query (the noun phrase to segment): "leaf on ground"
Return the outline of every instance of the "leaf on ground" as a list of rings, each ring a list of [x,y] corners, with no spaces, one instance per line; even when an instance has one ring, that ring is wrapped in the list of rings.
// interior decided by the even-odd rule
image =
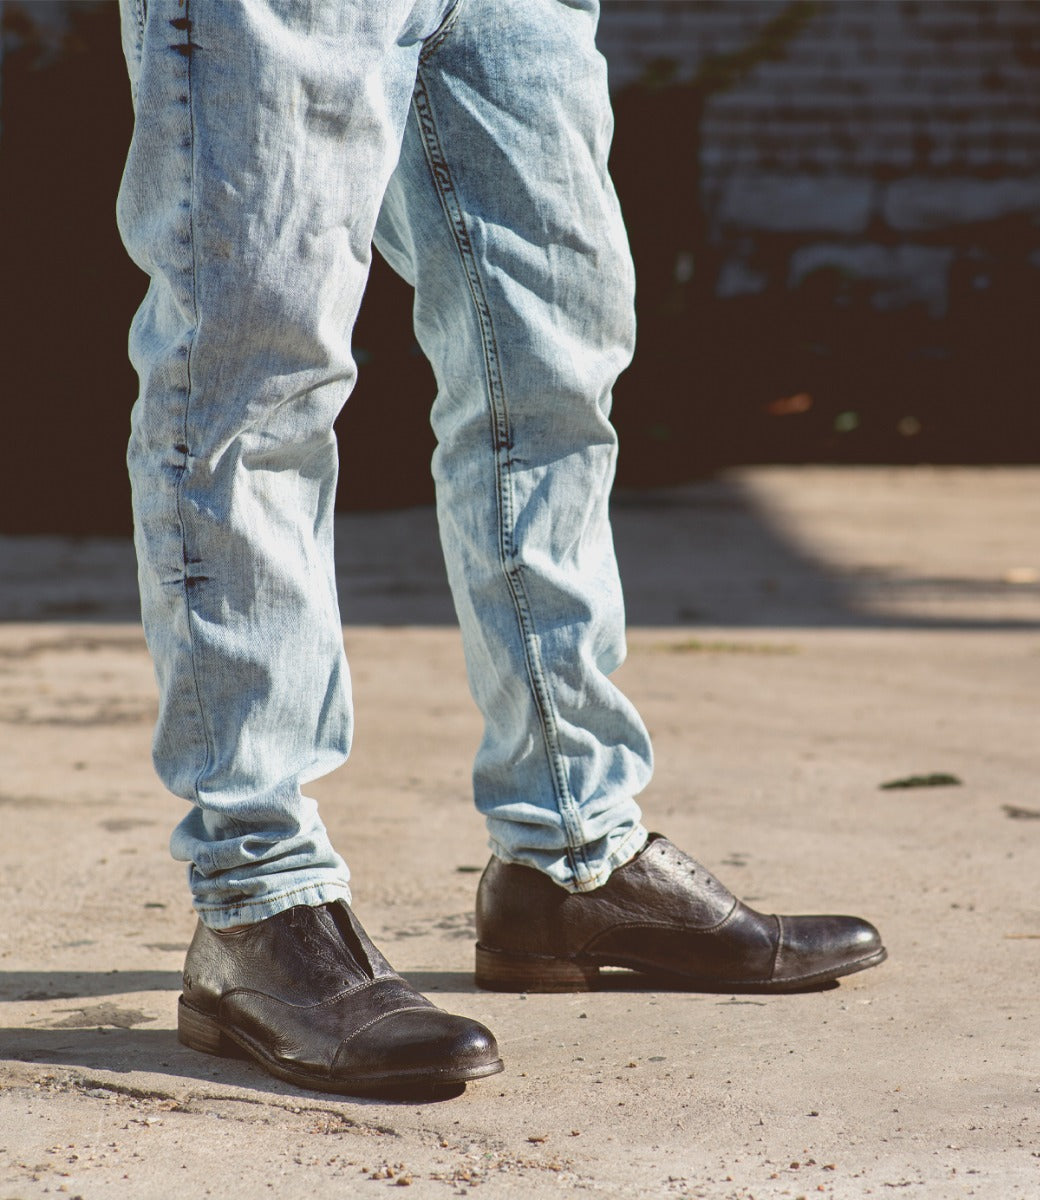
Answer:
[[[721,640],[707,641],[694,638],[655,647],[668,653],[685,654],[723,654],[768,656],[773,655],[790,655],[798,653],[799,647],[789,643],[758,643],[738,641],[725,641]]]
[[[1008,818],[1018,820],[1035,820],[1040,819],[1040,810],[1010,805],[1002,805],[1002,810]]]
[[[958,786],[963,783],[958,777],[945,773],[932,773],[920,775],[914,775],[886,782],[879,785],[882,790],[893,790],[919,788],[951,786]]]

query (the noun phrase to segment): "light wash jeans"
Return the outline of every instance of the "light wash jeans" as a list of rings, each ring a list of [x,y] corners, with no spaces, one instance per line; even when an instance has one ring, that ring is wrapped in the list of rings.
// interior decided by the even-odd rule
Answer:
[[[348,873],[302,785],[342,764],[349,750],[353,714],[332,565],[332,522],[337,462],[333,423],[356,378],[350,339],[375,244],[415,289],[415,332],[436,373],[434,470],[441,535],[465,647],[470,685],[486,724],[474,771],[475,798],[499,858],[538,867],[572,892],[596,888],[646,840],[635,799],[651,774],[651,746],[638,714],[607,678],[624,658],[624,618],[606,506],[617,452],[608,414],[613,382],[630,358],[634,334],[632,266],[606,162],[612,126],[603,61],[595,49],[596,0],[122,0],[123,36],[137,119],[117,211],[126,248],[152,280],[131,331],[131,357],[141,379],[129,448],[143,617],[162,697],[153,754],[163,782],[194,805],[172,836],[173,856],[187,862],[197,911],[215,929],[260,919],[293,905],[349,898]]]

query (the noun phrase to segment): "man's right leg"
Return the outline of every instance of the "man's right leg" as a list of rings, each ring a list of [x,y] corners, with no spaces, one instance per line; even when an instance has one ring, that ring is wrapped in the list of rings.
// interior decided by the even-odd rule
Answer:
[[[372,230],[384,184],[395,160],[418,52],[394,44],[408,0],[384,4],[215,4],[207,0],[149,0],[147,8],[130,0],[123,18],[137,114],[119,205],[119,224],[127,249],[152,280],[131,332],[131,357],[142,381],[129,451],[144,624],[160,682],[161,704],[153,751],[163,783],[195,806],[174,834],[174,855],[189,863],[196,909],[211,928],[241,925],[291,906],[348,897],[346,868],[329,844],[312,802],[301,799],[300,784],[338,767],[349,751],[352,710],[332,568],[332,515],[337,463],[332,423],[355,381],[349,337],[365,283]]]
[[[161,690],[154,759],[165,785],[194,805],[171,842],[176,857],[190,862],[190,882],[201,922],[186,965],[180,1032],[190,1045],[215,1050],[229,1034],[276,1074],[300,1083],[351,1090],[358,1084],[472,1078],[500,1068],[493,1040],[483,1027],[437,1012],[396,977],[348,913],[348,873],[301,785],[341,764],[350,746],[351,708],[332,564],[332,519],[336,472],[333,420],[355,380],[349,339],[368,271],[372,233],[385,185],[396,161],[421,47],[447,16],[450,0],[258,0],[226,4],[200,0],[123,0],[124,40],[135,104],[135,130],[119,201],[120,230],[131,254],[152,279],[131,333],[131,355],[142,381],[129,451],[144,623]],[[229,996],[247,991],[254,997],[247,1013]],[[278,1058],[286,1042],[297,1046],[291,1063]]]

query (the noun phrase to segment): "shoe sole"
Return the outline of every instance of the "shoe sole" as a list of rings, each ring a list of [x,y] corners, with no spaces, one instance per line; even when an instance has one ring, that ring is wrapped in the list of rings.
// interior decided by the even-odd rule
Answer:
[[[183,1045],[200,1052],[222,1057],[249,1057],[268,1073],[284,1081],[305,1089],[353,1095],[423,1096],[454,1088],[501,1072],[505,1068],[501,1059],[468,1067],[367,1075],[337,1080],[294,1069],[270,1057],[264,1048],[242,1033],[225,1028],[214,1018],[188,1005],[182,995],[178,1002],[178,1039]]]
[[[476,949],[475,983],[483,989],[494,991],[557,993],[602,990],[609,985],[600,974],[601,968],[622,968],[635,973],[634,980],[656,981],[672,989],[704,992],[735,991],[762,993],[779,993],[809,989],[881,964],[888,956],[884,948],[867,957],[798,978],[779,980],[727,980],[689,975],[650,968],[644,963],[623,960],[595,961],[515,954],[478,945]]]

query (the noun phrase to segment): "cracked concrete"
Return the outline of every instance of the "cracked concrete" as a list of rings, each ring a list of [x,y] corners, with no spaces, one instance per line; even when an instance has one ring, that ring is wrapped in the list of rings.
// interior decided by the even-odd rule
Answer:
[[[478,993],[472,985],[472,894],[487,850],[467,797],[470,756],[479,737],[427,511],[342,517],[343,569],[360,566],[358,589],[343,588],[360,727],[351,764],[313,787],[337,843],[351,860],[358,913],[396,965],[441,1004],[489,1023],[501,1041],[507,1072],[434,1104],[392,1103],[308,1094],[266,1077],[245,1060],[206,1058],[178,1044],[174,1030],[180,966],[193,926],[180,867],[167,859],[165,837],[182,810],[151,775],[148,738],[156,704],[150,662],[132,613],[133,561],[125,543],[70,544],[60,539],[2,539],[0,654],[0,903],[0,1197],[344,1197],[408,1185],[414,1195],[697,1197],[712,1199],[1040,1196],[1040,1069],[1035,991],[1040,952],[1037,910],[1037,677],[1040,664],[1040,470],[767,468],[680,489],[621,497],[615,521],[633,628],[621,680],[655,735],[658,774],[642,800],[649,823],[700,856],[749,901],[772,911],[857,911],[879,923],[892,954],[885,966],[815,992],[780,997],[651,991],[619,972],[594,994],[556,996]],[[935,774],[959,783],[883,791],[882,783]]]

